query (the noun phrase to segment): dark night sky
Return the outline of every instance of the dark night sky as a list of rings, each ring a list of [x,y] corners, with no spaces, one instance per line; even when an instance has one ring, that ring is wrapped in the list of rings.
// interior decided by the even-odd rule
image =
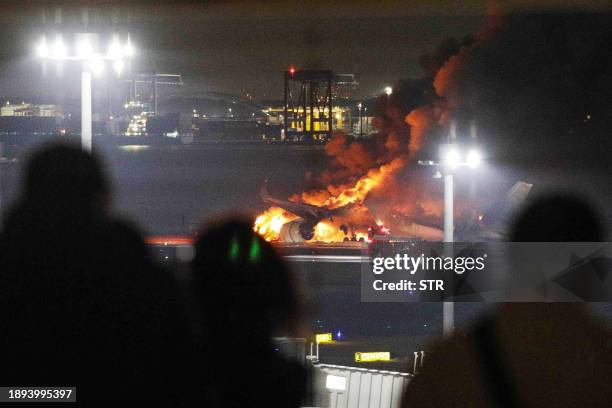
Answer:
[[[487,8],[478,4],[463,8],[430,6],[425,2],[389,3],[383,6],[365,2],[334,3],[330,2],[309,2],[297,4],[267,1],[264,6],[238,2],[192,2],[171,6],[131,6],[132,32],[139,49],[137,69],[183,74],[186,85],[180,92],[191,94],[206,91],[218,91],[239,94],[251,93],[257,99],[278,98],[282,91],[282,71],[293,63],[296,67],[332,69],[338,73],[354,73],[360,85],[357,96],[366,96],[380,92],[384,86],[406,77],[418,77],[422,74],[418,61],[419,56],[434,49],[445,38],[451,36],[460,38],[475,31],[482,23]],[[33,58],[32,45],[40,28],[40,7],[4,5],[0,17],[0,62],[3,74],[0,80],[0,96],[42,96],[53,94],[56,87],[76,95],[76,81],[51,77],[53,85],[41,86],[40,64]],[[65,20],[78,20],[78,12],[64,5]],[[103,12],[109,8],[105,5],[92,8],[95,12]],[[121,10],[123,16],[127,15],[128,7]]]

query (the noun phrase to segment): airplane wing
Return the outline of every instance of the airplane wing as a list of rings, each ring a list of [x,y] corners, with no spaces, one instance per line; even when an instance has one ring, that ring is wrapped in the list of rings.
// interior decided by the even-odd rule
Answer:
[[[269,194],[267,190],[267,181],[262,188],[260,194],[263,201],[270,205],[279,207],[306,220],[317,222],[323,219],[333,219],[333,216],[338,212],[335,210],[331,210],[313,205],[285,200],[277,198]]]

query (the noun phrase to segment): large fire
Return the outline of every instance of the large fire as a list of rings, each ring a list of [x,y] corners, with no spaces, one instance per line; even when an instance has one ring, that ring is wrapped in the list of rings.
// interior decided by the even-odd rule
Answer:
[[[364,174],[360,177],[350,177],[342,182],[337,183],[329,182],[325,188],[306,191],[291,197],[291,201],[304,203],[331,210],[346,209],[346,215],[327,220],[321,220],[315,226],[312,241],[325,242],[336,242],[349,240],[364,241],[368,240],[368,228],[381,221],[375,219],[364,203],[370,194],[380,188],[392,185],[396,173],[405,167],[409,157],[404,154],[398,154],[387,161],[369,168],[362,169]],[[282,225],[300,218],[278,207],[271,207],[256,218],[253,229],[269,241],[280,240]],[[350,145],[342,153],[334,152],[336,158],[341,157],[345,154],[351,154],[359,150]],[[395,140],[395,137],[388,137],[385,147],[395,149],[395,142],[390,143],[389,139]],[[342,161],[343,165],[357,167],[354,158],[352,162]],[[338,140],[345,141],[343,134],[338,138],[332,139],[331,145]]]
[[[268,241],[274,241],[279,239],[282,226],[286,223],[298,218],[298,217],[278,207],[270,207],[270,208],[257,217],[254,224],[254,230]]]
[[[368,239],[367,228],[373,224],[372,216],[363,204],[369,193],[376,188],[384,184],[386,180],[405,165],[405,158],[400,156],[387,163],[369,170],[366,174],[359,178],[355,182],[338,185],[330,184],[323,190],[315,190],[304,192],[299,196],[293,196],[292,200],[332,210],[352,205],[349,217],[340,217],[336,220],[322,220],[315,225],[313,241],[324,242],[337,242],[349,240],[364,241]],[[279,240],[283,225],[298,218],[298,217],[278,207],[271,207],[256,218],[253,229],[269,241]]]
[[[365,232],[371,226],[382,221],[397,235],[404,233],[410,234],[418,227],[434,229],[441,224],[442,201],[439,183],[431,183],[431,175],[418,170],[415,153],[423,146],[432,147],[448,135],[451,118],[455,121],[476,120],[479,112],[491,113],[489,105],[508,100],[500,97],[494,92],[482,93],[487,84],[496,84],[507,75],[516,74],[517,70],[505,71],[496,66],[500,60],[497,48],[500,44],[508,49],[521,50],[522,43],[513,43],[531,37],[517,36],[512,30],[522,26],[513,18],[504,19],[495,12],[481,31],[461,41],[450,39],[444,42],[431,54],[423,55],[420,61],[424,69],[425,76],[419,79],[409,79],[398,84],[398,89],[389,95],[381,95],[376,108],[370,111],[376,114],[371,123],[377,131],[366,138],[354,138],[337,131],[325,145],[325,152],[330,159],[327,170],[317,176],[307,172],[305,181],[316,188],[291,196],[290,201],[312,205],[341,214],[319,222],[315,227],[313,240],[338,241],[353,238],[354,234]],[[298,217],[279,208],[271,208],[258,217],[254,229],[270,240],[279,239],[282,227]],[[460,213],[462,205],[460,200],[455,207],[455,214]],[[432,155],[435,149],[429,149],[424,155]],[[497,109],[504,111],[504,104]]]
[[[289,222],[300,218],[278,207],[271,207],[256,218],[253,229],[268,241],[275,241],[279,240],[282,227]],[[355,236],[350,236],[341,229],[336,223],[327,220],[318,222],[314,228],[314,236],[312,241],[323,242],[339,242],[348,239],[352,239],[364,241],[368,239],[367,231],[355,231]]]
[[[365,139],[356,139],[337,131],[325,146],[325,152],[330,158],[328,170],[316,177],[308,173],[306,182],[318,187],[292,196],[289,201],[315,206],[341,214],[318,222],[314,229],[314,240],[323,242],[368,239],[368,229],[376,224],[392,222],[394,218],[411,219],[415,217],[421,219],[431,217],[431,206],[421,205],[429,199],[427,190],[416,172],[405,172],[409,165],[415,165],[415,154],[421,147],[427,135],[441,126],[445,126],[447,107],[440,98],[407,112],[390,98],[381,98],[379,111],[373,123],[378,132]],[[282,239],[281,232],[283,225],[299,218],[281,209],[272,207],[256,218],[254,229],[268,240]],[[391,217],[397,213],[402,217]]]
[[[352,185],[346,185],[336,186],[332,185],[328,186],[326,190],[318,190],[301,193],[301,201],[310,204],[330,209],[334,209],[353,204],[361,205],[372,190],[383,184],[388,177],[404,166],[405,162],[401,156],[388,163],[376,168],[370,169],[367,174],[360,178]]]

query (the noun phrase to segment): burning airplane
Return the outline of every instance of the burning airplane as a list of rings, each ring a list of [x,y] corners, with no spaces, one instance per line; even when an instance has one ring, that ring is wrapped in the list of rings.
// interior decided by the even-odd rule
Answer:
[[[267,184],[262,188],[261,195],[263,202],[273,206],[256,218],[254,229],[269,241],[276,241],[296,243],[308,241],[331,242],[343,241],[349,239],[364,241],[367,236],[367,230],[350,228],[343,224],[336,227],[336,221],[347,217],[347,215],[354,206],[350,205],[331,209],[310,204],[280,199],[267,194]]]
[[[330,209],[309,204],[280,199],[269,195],[265,186],[261,193],[262,200],[272,206],[255,220],[254,229],[268,240],[291,243],[314,242],[371,241],[376,237],[393,236],[422,239],[428,241],[442,241],[443,237],[441,222],[429,223],[396,213],[391,214],[387,223],[393,228],[387,228],[371,211],[366,204],[352,204],[334,209]],[[500,240],[504,238],[505,228],[511,216],[527,197],[534,185],[520,181],[514,184],[503,198],[493,203],[485,209],[472,209],[464,213],[460,218],[455,231],[456,240],[466,242]],[[357,221],[364,220],[363,215],[356,217],[351,224],[353,214],[365,211],[370,216],[371,224]]]
[[[422,175],[416,167],[417,155],[423,146],[429,148],[436,146],[449,134],[451,118],[467,123],[477,120],[478,113],[471,109],[470,103],[480,98],[464,98],[464,80],[474,69],[468,69],[474,47],[487,46],[489,39],[498,35],[499,22],[494,17],[488,26],[474,38],[439,48],[434,55],[422,61],[429,61],[422,79],[398,84],[397,90],[380,96],[374,109],[376,116],[371,123],[378,131],[367,138],[357,139],[337,131],[325,146],[325,152],[330,159],[328,169],[316,177],[307,174],[306,182],[316,187],[284,200],[270,196],[265,189],[262,195],[263,202],[273,206],[256,218],[254,229],[267,239],[287,242],[368,240],[368,231],[389,227],[391,235],[419,238],[429,241],[442,241],[442,199],[437,185],[431,181],[431,175]],[[504,229],[511,213],[529,193],[532,184],[517,182],[505,197],[482,204],[459,198],[455,207],[455,239],[474,241],[503,239]],[[469,138],[478,139],[476,132]]]

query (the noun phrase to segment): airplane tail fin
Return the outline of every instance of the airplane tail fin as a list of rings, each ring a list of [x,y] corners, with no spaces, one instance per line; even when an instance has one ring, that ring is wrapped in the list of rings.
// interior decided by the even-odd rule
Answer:
[[[479,221],[482,221],[486,228],[501,234],[501,231],[505,230],[512,217],[526,199],[534,184],[527,183],[522,181],[517,181],[508,191],[504,199],[500,202],[493,205],[479,217]]]
[[[506,201],[510,206],[515,207],[519,205],[524,201],[534,185],[522,181],[518,181],[509,190],[506,195]]]
[[[491,206],[483,212],[479,214],[472,210],[460,231],[464,235],[499,237],[503,235],[508,223],[513,215],[525,200],[532,189],[533,185],[522,181],[518,181],[508,190],[504,198]]]

